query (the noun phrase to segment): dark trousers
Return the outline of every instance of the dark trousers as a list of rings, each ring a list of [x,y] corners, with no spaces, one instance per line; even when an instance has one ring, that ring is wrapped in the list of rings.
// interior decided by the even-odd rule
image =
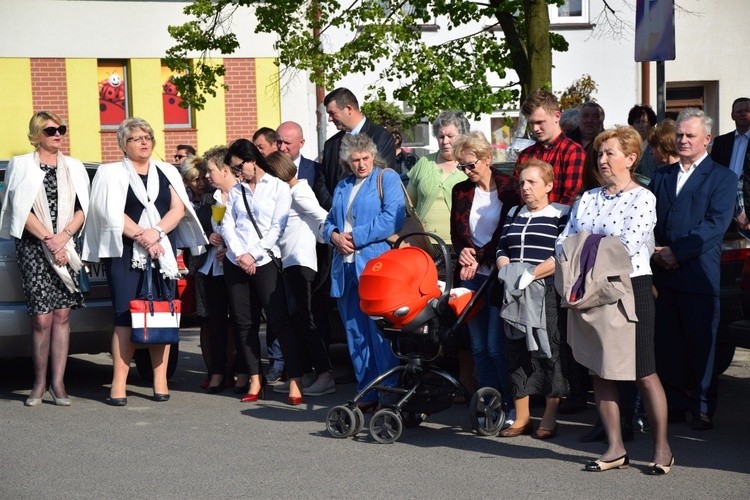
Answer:
[[[714,363],[719,315],[719,297],[705,294],[688,293],[663,287],[659,292],[656,302],[655,331],[655,348],[657,372],[666,392],[670,411],[690,411],[695,414],[701,413],[714,414],[717,404],[717,390]]]
[[[205,275],[203,280],[208,310],[209,338],[211,359],[210,360],[210,374],[226,374],[228,333],[229,314],[229,306],[227,285],[223,276]]]
[[[291,316],[293,325],[297,336],[297,341],[301,351],[302,368],[304,372],[309,372],[312,366],[318,374],[330,371],[332,367],[327,352],[327,348],[314,319],[312,308],[312,286],[315,279],[316,272],[310,268],[297,265],[289,267],[284,270],[289,287],[289,291],[294,298],[294,310]]]
[[[225,279],[228,285],[230,309],[234,318],[237,342],[238,364],[237,373],[243,373],[240,368],[243,357],[250,375],[261,375],[261,350],[259,336],[259,307],[266,312],[268,328],[276,332],[286,359],[287,377],[294,378],[302,376],[299,358],[299,350],[288,310],[282,276],[273,263],[257,266],[255,275],[249,275],[226,258],[224,265]]]

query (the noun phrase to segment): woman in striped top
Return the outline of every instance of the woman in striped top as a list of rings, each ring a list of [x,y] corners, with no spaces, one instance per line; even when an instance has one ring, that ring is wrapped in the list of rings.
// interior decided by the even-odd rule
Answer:
[[[507,322],[505,326],[507,366],[516,415],[513,425],[499,433],[501,437],[513,437],[523,434],[532,434],[533,438],[548,439],[555,437],[557,430],[556,420],[560,397],[566,395],[568,387],[562,372],[560,357],[560,337],[556,322],[561,301],[553,286],[555,266],[553,257],[556,238],[565,226],[569,206],[549,202],[549,194],[553,186],[554,172],[550,164],[537,159],[531,159],[518,167],[520,191],[526,205],[512,208],[508,215],[498,247],[497,264],[502,276],[511,277],[510,267],[503,273],[502,268],[509,265],[518,267],[519,278],[505,283],[506,293],[510,291],[508,287],[525,289],[534,281],[538,283],[539,297],[543,296],[546,320],[546,342],[541,334],[533,342],[521,335],[513,335]],[[539,427],[534,434],[530,418],[529,398],[533,393],[546,396],[546,408]]]

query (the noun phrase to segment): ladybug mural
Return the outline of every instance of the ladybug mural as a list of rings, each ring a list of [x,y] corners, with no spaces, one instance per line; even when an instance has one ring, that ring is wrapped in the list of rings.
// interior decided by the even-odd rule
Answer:
[[[166,82],[162,85],[163,93],[163,111],[165,124],[185,124],[189,123],[188,116],[188,110],[179,106],[179,105],[182,100],[178,95],[177,89],[174,83],[174,76],[170,76]]]
[[[117,125],[123,121],[126,117],[125,106],[125,91],[122,79],[118,73],[113,73],[99,82],[99,95],[100,121],[102,125]]]

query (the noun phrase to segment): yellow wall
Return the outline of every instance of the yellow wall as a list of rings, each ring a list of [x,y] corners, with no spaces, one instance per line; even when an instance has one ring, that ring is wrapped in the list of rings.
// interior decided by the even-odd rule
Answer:
[[[97,72],[97,59],[66,59],[66,73],[69,123],[71,128],[70,143],[70,155],[82,161],[97,162],[102,161],[102,155],[100,135],[100,119],[98,101],[92,97],[98,95]]]
[[[0,159],[8,159],[13,156],[30,152],[33,150],[27,138],[29,120],[34,112],[32,94],[30,60],[26,58],[0,58]]]
[[[141,118],[147,121],[154,131],[156,142],[153,154],[155,159],[165,159],[165,145],[162,93],[154,90],[161,88],[161,59],[131,59],[129,64],[130,78],[130,97],[132,116]]]
[[[225,93],[223,88],[220,87],[216,89],[216,98],[206,94],[206,103],[204,109],[195,112],[195,121],[194,126],[197,130],[197,149],[200,154],[211,148],[218,145],[225,145],[227,141],[226,136],[226,122]],[[222,64],[222,59],[208,61],[209,63]],[[224,81],[223,77],[218,77],[218,84],[222,85]]]
[[[269,127],[275,129],[281,122],[279,74],[274,58],[256,58],[255,63],[256,85],[256,92],[258,115],[258,127]]]

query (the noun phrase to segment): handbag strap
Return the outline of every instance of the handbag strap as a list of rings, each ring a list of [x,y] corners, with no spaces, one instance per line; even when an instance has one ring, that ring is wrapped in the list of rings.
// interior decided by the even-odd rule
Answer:
[[[421,225],[421,220],[411,200],[407,190],[402,181],[399,178],[399,183],[401,187],[404,197],[405,203],[405,211],[408,217],[412,217],[420,221]],[[382,204],[383,198],[382,177],[385,170],[390,170],[399,175],[396,171],[390,168],[386,167],[387,168],[382,168],[378,175],[377,185],[378,189],[379,196]]]
[[[149,308],[151,313],[153,313],[153,303],[154,297],[153,293],[152,260],[150,254],[147,258],[144,280],[141,287],[140,296],[141,298],[149,301]],[[158,277],[159,290],[158,291],[160,297],[168,302],[170,307],[170,311],[174,314],[174,305],[166,283],[164,278],[159,272]]]
[[[250,208],[248,202],[246,198],[246,190],[243,184],[239,184],[241,185],[243,201],[250,219],[257,233],[259,238],[262,239],[263,237],[258,226]]]

